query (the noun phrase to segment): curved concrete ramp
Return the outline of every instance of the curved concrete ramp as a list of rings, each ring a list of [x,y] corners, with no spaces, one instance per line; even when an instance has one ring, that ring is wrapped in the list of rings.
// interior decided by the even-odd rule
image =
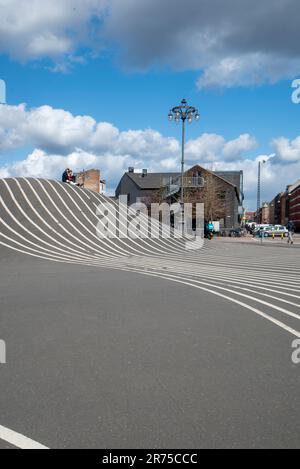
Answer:
[[[120,213],[120,209],[116,202],[101,195],[92,192],[55,181],[27,178],[0,179],[0,259],[9,249],[15,256],[26,255],[48,261],[113,269],[137,273],[153,277],[158,277],[206,292],[247,309],[295,336],[300,337],[296,320],[300,318],[299,312],[290,311],[285,305],[297,307],[298,304],[282,297],[289,296],[288,287],[284,286],[278,290],[280,280],[284,285],[288,282],[282,277],[289,271],[289,277],[298,281],[300,272],[299,261],[299,250],[290,250],[261,246],[251,239],[249,243],[226,243],[219,240],[203,245],[201,249],[187,250],[187,239],[172,237],[167,239],[161,236],[154,240],[149,235],[148,217],[143,215],[140,232],[145,235],[139,238],[132,236],[134,228],[130,228],[128,237],[99,236],[105,227],[111,235],[113,231],[112,225],[106,225],[108,215]],[[127,226],[128,219],[123,216],[118,218],[121,229]],[[153,224],[160,236],[163,228],[160,223]],[[291,324],[285,324],[288,318],[292,318]],[[257,256],[261,256],[262,262],[257,262]],[[246,263],[244,254],[248,255]],[[271,306],[272,315],[268,310]],[[276,294],[270,296],[270,291]],[[277,289],[272,288],[275,284]]]
[[[299,447],[299,366],[292,362],[292,342],[300,337],[300,250],[271,244],[261,245],[254,240],[213,240],[199,250],[187,251],[185,239],[100,239],[96,230],[101,217],[96,213],[99,205],[113,211],[115,204],[100,195],[53,181],[19,178],[0,180],[0,342],[7,345],[7,364],[1,364],[0,421],[0,446],[67,448],[192,448]]]
[[[13,250],[17,253],[21,253],[54,261],[83,263],[91,265],[103,265],[102,261],[142,255],[148,257],[183,254],[185,246],[183,240],[175,239],[149,239],[146,224],[149,220],[144,216],[145,224],[141,231],[143,238],[136,239],[129,230],[129,236],[113,237],[113,227],[108,227],[109,237],[99,236],[99,230],[104,228],[105,222],[98,212],[106,210],[110,216],[119,211],[117,203],[101,195],[54,181],[28,178],[0,179],[0,245]],[[125,230],[125,221],[123,216],[120,221],[120,229]],[[160,224],[153,222],[159,233],[162,228]]]

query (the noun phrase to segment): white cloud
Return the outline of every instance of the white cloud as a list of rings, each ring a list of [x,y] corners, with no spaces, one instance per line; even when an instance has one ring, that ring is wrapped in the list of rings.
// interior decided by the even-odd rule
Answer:
[[[297,0],[187,0],[174,4],[174,0],[112,0],[110,15],[105,23],[106,36],[120,45],[120,54],[123,62],[129,68],[145,70],[153,66],[169,66],[176,70],[198,70],[202,72],[198,82],[198,87],[224,87],[254,85],[265,83],[273,83],[282,79],[294,77],[300,71],[300,55],[298,46],[300,33],[300,18],[298,14],[299,5]]]
[[[258,85],[264,83],[274,84],[278,81],[295,77],[300,72],[300,57],[291,57],[288,55],[281,57],[275,54],[260,53],[247,53],[243,55],[220,57],[219,60],[213,61],[213,63],[206,66],[202,74],[197,81],[198,88],[206,88],[219,87],[228,88],[238,86]]]
[[[274,153],[267,155],[259,155],[254,160],[250,159],[242,159],[237,162],[232,162],[220,161],[213,164],[213,170],[244,170],[244,190],[246,197],[245,206],[250,210],[256,210],[257,196],[258,165],[259,161],[265,160],[267,162],[261,168],[261,197],[263,201],[271,201],[280,192],[285,191],[287,185],[294,183],[300,176],[300,158],[289,165],[277,161],[276,157]]]
[[[75,170],[95,166],[101,168],[106,178],[110,180],[111,185],[116,185],[122,173],[130,166],[160,170],[161,166],[167,169],[175,169],[179,166],[180,144],[176,139],[165,137],[153,129],[120,131],[110,123],[104,122],[97,123],[91,116],[74,116],[69,112],[47,106],[31,109],[27,109],[25,104],[17,106],[0,105],[0,154],[7,155],[14,150],[29,146],[35,150],[24,160],[10,163],[0,168],[0,176],[5,177],[12,175],[58,178],[65,167],[70,166]]]
[[[71,55],[82,46],[92,46],[91,39],[91,23],[96,16],[100,20],[105,12],[108,2],[107,0],[41,0],[9,0],[0,0],[1,21],[0,26],[0,52],[8,54],[13,58],[22,61],[46,58],[56,59],[63,56]]]
[[[286,138],[282,137],[273,140],[272,144],[275,152],[275,161],[282,164],[289,164],[296,163],[300,161],[300,138],[299,136],[293,140],[290,140]]]
[[[13,148],[21,146],[25,143],[24,138],[24,134],[23,127],[26,121],[26,114],[25,105],[22,104],[18,106],[12,106],[0,105],[0,153],[4,150],[9,150]]]
[[[87,50],[86,57],[96,57],[104,49],[117,52],[122,64],[130,69],[146,70],[152,67],[171,67],[175,70],[198,70],[201,75],[197,82],[199,87],[229,87],[273,83],[284,78],[294,78],[300,71],[299,35],[300,27],[299,5],[297,0],[213,0],[186,0],[175,4],[173,0],[47,0],[0,0],[0,53],[7,54],[12,58],[21,62],[31,60],[50,59],[54,61],[53,70],[64,71],[75,62],[83,61],[82,50]]]
[[[254,150],[257,146],[257,142],[255,138],[248,134],[242,134],[236,139],[226,142],[222,153],[224,157],[224,159],[229,161],[233,160],[237,160],[241,159],[241,154]]]
[[[220,160],[225,161],[237,161],[241,160],[244,153],[254,149],[257,145],[256,139],[247,134],[242,134],[236,139],[227,142],[221,135],[205,133],[196,139],[189,141],[186,146],[186,152],[187,158],[190,162],[199,160],[205,163],[212,163]]]
[[[49,106],[42,106],[27,113],[27,124],[25,132],[27,137],[35,144],[49,151],[53,151],[53,149],[59,149],[62,151],[68,151],[73,148],[78,146],[86,140],[89,140],[94,131],[96,123],[94,119],[88,116],[74,116],[69,112],[59,109],[54,109]]]
[[[28,110],[25,104],[16,106],[0,105],[0,154],[4,156],[8,164],[0,166],[0,177],[21,176],[60,178],[62,171],[69,165],[74,171],[96,167],[101,169],[103,177],[107,179],[111,188],[115,187],[124,171],[130,166],[137,168],[147,168],[151,171],[177,171],[180,167],[181,149],[179,140],[165,136],[153,129],[121,131],[109,122],[97,122],[90,116],[75,116],[65,110],[44,106]],[[213,169],[245,170],[245,189],[249,208],[255,208],[257,181],[257,162],[263,159],[269,161],[263,168],[263,198],[271,200],[277,192],[284,190],[286,185],[300,177],[300,136],[291,141],[283,137],[275,139],[271,143],[275,153],[268,155],[261,155],[254,160],[249,155],[257,146],[256,139],[248,134],[243,134],[232,140],[226,140],[222,135],[205,133],[196,138],[188,141],[186,147],[186,163],[190,166],[197,163]],[[21,161],[9,161],[8,156],[16,150],[31,146],[32,152]]]

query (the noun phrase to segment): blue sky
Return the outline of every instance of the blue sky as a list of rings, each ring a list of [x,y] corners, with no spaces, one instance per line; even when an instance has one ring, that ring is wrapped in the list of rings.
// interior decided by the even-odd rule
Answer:
[[[176,72],[169,70],[152,70],[145,72],[127,72],[116,66],[110,58],[93,60],[83,65],[76,65],[69,73],[55,73],[40,64],[18,64],[3,54],[0,58],[0,74],[7,84],[7,103],[13,105],[25,102],[30,108],[47,104],[55,108],[63,108],[75,114],[85,114],[93,116],[97,121],[109,121],[122,130],[148,128],[154,128],[167,135],[178,136],[180,129],[167,121],[167,115],[170,107],[177,104],[185,96],[189,103],[199,108],[201,115],[201,122],[190,126],[188,132],[190,137],[196,137],[202,132],[213,132],[221,134],[227,139],[235,138],[239,134],[247,132],[256,136],[259,142],[257,153],[270,152],[269,142],[275,137],[283,135],[289,138],[295,138],[299,132],[300,107],[291,101],[292,90],[291,86],[292,80],[286,80],[273,85],[260,85],[222,89],[197,90],[196,84],[199,72]]]
[[[167,121],[168,110],[184,97],[201,112],[201,121],[188,127],[187,164],[201,164],[218,169],[241,169],[245,170],[247,207],[255,209],[255,194],[257,158],[265,154],[269,160],[264,177],[264,195],[267,200],[300,177],[300,151],[299,128],[300,106],[291,102],[292,80],[300,75],[300,62],[295,51],[288,54],[290,45],[283,51],[272,40],[258,39],[255,30],[235,31],[232,25],[232,41],[227,41],[228,32],[219,38],[220,44],[211,52],[210,41],[206,47],[192,39],[202,37],[204,27],[207,38],[207,25],[202,23],[203,12],[211,23],[211,35],[221,19],[210,15],[210,4],[221,5],[219,0],[205,1],[186,0],[186,12],[190,6],[192,14],[186,14],[186,28],[190,28],[190,42],[182,44],[171,29],[167,31],[163,20],[156,22],[146,21],[145,15],[170,14],[158,1],[138,0],[86,1],[84,6],[77,1],[65,0],[50,2],[54,17],[47,17],[41,10],[39,2],[33,1],[31,13],[27,11],[23,0],[11,0],[0,6],[4,22],[0,29],[0,79],[4,79],[7,85],[7,106],[0,106],[0,176],[15,175],[22,171],[26,175],[57,177],[65,165],[92,166],[96,164],[100,166],[112,190],[129,162],[138,168],[147,167],[153,170],[175,170],[179,165],[179,149],[180,127]],[[283,5],[287,13],[294,2],[290,0],[275,0],[279,10],[274,9],[274,22],[279,21]],[[251,24],[251,18],[235,8],[234,12],[242,23]],[[149,33],[153,26],[160,42],[149,45]],[[84,133],[76,116],[89,116],[95,123],[83,121]],[[38,133],[33,127],[35,119],[46,119]],[[96,126],[105,121],[110,127],[101,128],[95,138]],[[267,10],[261,9],[261,17],[255,18],[256,23],[266,18]],[[201,19],[195,21],[200,3],[203,9]],[[177,12],[173,11],[170,20],[177,24]],[[137,17],[135,23],[129,10],[134,7]],[[54,139],[58,131],[62,132],[58,146]],[[20,28],[13,27],[10,21],[13,16]],[[74,146],[70,142],[70,132],[76,136]],[[22,103],[26,103],[26,110],[15,109]],[[74,18],[68,19],[67,11],[74,13]],[[227,7],[234,6],[233,0],[228,0]],[[63,110],[65,114],[60,116],[56,110]],[[34,13],[36,17],[36,24],[31,20]],[[250,8],[252,2],[244,1]],[[296,38],[291,34],[291,44]],[[182,13],[178,6],[178,16]]]

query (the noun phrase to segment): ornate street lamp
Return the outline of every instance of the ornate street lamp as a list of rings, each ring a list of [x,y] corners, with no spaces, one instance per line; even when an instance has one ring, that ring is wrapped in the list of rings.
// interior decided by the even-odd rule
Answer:
[[[183,99],[180,105],[172,108],[169,113],[168,118],[170,122],[174,120],[177,124],[182,120],[182,148],[181,171],[181,205],[183,210],[184,200],[184,177],[185,155],[185,125],[186,121],[191,124],[194,120],[198,121],[200,118],[200,114],[196,108],[188,105],[186,100]]]

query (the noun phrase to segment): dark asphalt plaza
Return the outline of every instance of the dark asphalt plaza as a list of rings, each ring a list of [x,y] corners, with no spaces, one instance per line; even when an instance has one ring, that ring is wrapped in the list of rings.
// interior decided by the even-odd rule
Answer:
[[[31,180],[0,180],[0,279],[1,319],[0,338],[6,342],[7,363],[0,365],[1,382],[0,405],[0,448],[45,446],[51,448],[296,448],[300,446],[299,400],[300,366],[292,362],[292,342],[300,337],[300,262],[300,249],[296,246],[261,244],[254,242],[226,242],[214,240],[198,252],[183,251],[179,243],[110,244],[96,239],[92,227],[96,222],[96,195],[51,182]],[[74,219],[69,227],[62,215],[67,206]]]

